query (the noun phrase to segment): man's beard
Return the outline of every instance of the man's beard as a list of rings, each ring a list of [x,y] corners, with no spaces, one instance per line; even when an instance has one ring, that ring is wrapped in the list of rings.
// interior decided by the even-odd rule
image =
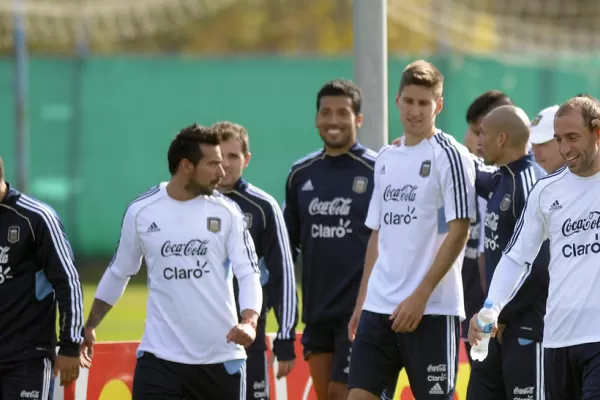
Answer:
[[[185,190],[195,195],[195,196],[204,195],[209,195],[213,193],[214,187],[214,186],[209,187],[198,183],[191,179],[190,179],[185,186]]]
[[[324,143],[328,148],[333,149],[342,149],[346,147],[350,144],[351,140],[351,138],[341,138],[341,140],[337,142],[331,142],[322,137]]]

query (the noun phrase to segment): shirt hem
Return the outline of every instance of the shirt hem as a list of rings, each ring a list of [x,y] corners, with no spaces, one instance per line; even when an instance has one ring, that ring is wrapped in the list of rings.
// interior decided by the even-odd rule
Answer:
[[[460,321],[466,320],[465,314],[455,310],[428,310],[426,309],[423,315],[433,315],[454,316],[459,317]],[[380,307],[376,307],[369,305],[364,305],[363,308],[364,311],[368,311],[374,313],[385,315],[390,315],[394,312],[395,308],[392,309]]]
[[[171,354],[167,354],[159,350],[138,346],[138,352],[146,352],[151,353],[158,358],[167,361],[189,365],[206,365],[223,363],[228,361],[237,360],[246,360],[248,355],[244,352],[238,352],[229,354],[219,357],[207,357],[209,358],[200,357],[196,358],[192,357],[185,357],[175,356]]]
[[[600,337],[587,337],[583,338],[575,339],[563,341],[549,341],[543,340],[543,348],[550,348],[555,349],[568,347],[587,344],[596,343],[600,343]]]

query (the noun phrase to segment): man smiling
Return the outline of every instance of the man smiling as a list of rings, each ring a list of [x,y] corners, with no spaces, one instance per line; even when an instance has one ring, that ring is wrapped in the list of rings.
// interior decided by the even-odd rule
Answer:
[[[364,224],[373,187],[373,169],[376,153],[357,143],[357,132],[362,124],[361,104],[362,98],[360,90],[351,81],[335,80],[325,84],[317,94],[317,104],[316,127],[324,144],[324,148],[305,157],[293,165],[286,182],[286,202],[284,213],[293,249],[302,251],[303,272],[302,277],[303,305],[303,321],[306,326],[303,336],[304,355],[308,362],[314,386],[319,400],[346,399],[351,344],[346,329],[355,304],[362,274],[366,247],[371,230]]]

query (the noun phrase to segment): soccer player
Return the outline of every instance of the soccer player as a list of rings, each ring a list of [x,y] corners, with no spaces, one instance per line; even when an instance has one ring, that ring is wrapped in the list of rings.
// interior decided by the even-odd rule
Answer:
[[[302,316],[305,328],[302,338],[304,356],[308,363],[314,387],[319,400],[347,399],[347,384],[351,344],[348,337],[347,328],[358,293],[370,230],[364,223],[373,186],[373,169],[376,153],[357,143],[357,131],[361,126],[363,118],[361,112],[362,96],[360,90],[352,82],[344,80],[334,80],[323,85],[317,95],[316,127],[324,143],[324,148],[305,157],[294,164],[287,178],[284,215],[290,237],[291,246],[295,251],[300,249],[302,256],[302,289],[303,307]]]
[[[553,173],[564,166],[564,161],[559,151],[558,145],[554,138],[554,117],[559,106],[555,105],[541,110],[537,116],[531,121],[531,133],[530,140],[532,144],[532,149],[536,162],[549,174]]]
[[[547,296],[549,251],[546,243],[535,262],[532,273],[524,284],[526,289],[511,301],[499,316],[498,335],[489,342],[488,355],[482,362],[473,361],[467,394],[467,400],[491,399],[508,399],[529,395],[539,398],[543,395],[542,378],[542,347],[543,319]],[[534,161],[527,149],[530,135],[530,121],[525,112],[516,106],[507,105],[496,108],[487,114],[480,125],[478,141],[485,163],[498,166],[496,173],[484,181],[477,176],[476,188],[478,195],[488,199],[485,217],[485,262],[488,287],[503,250],[514,232],[517,221],[525,205],[527,197],[536,181],[546,173]]]
[[[263,306],[257,326],[257,338],[247,350],[247,388],[246,399],[269,399],[269,388],[266,353],[266,318],[269,308],[273,308],[280,328],[274,341],[273,351],[277,359],[277,379],[288,375],[294,366],[295,354],[294,350],[295,330],[298,318],[297,296],[294,266],[288,235],[281,209],[272,196],[243,179],[242,175],[251,158],[247,131],[243,126],[229,122],[219,122],[210,127],[220,134],[222,140],[220,145],[223,158],[223,166],[225,174],[218,187],[219,191],[237,203],[244,214],[247,227],[251,234],[257,254],[261,271],[261,282],[263,286]]]
[[[477,312],[483,303],[486,289],[484,243],[485,236],[484,219],[487,199],[477,196],[477,220],[470,225],[470,236],[466,248],[462,271],[462,278],[466,319],[462,321],[461,330],[461,337],[464,343],[470,364],[472,362],[470,351],[470,345],[467,337],[470,318]],[[474,100],[467,109],[466,118],[468,128],[465,134],[465,145],[473,155],[480,156],[480,150],[478,142],[479,128],[483,119],[491,110],[504,105],[513,105],[512,100],[505,94],[496,90],[492,90],[483,93]]]
[[[171,143],[168,152],[168,165],[171,179],[150,189],[128,205],[123,219],[119,244],[114,257],[99,284],[85,328],[85,353],[90,358],[96,329],[103,318],[116,303],[125,289],[129,279],[139,271],[142,257],[146,260],[149,291],[145,329],[139,348],[133,383],[133,400],[158,400],[245,399],[245,347],[255,340],[257,320],[262,307],[262,291],[256,254],[250,234],[246,228],[243,215],[235,203],[214,190],[224,175],[219,135],[212,130],[194,124],[180,131]],[[234,273],[239,283],[239,300],[242,319],[238,321],[232,281]]]
[[[533,273],[532,264],[543,242],[548,238],[551,246],[549,272],[550,280],[543,339],[546,398],[554,400],[600,399],[600,277],[598,270],[600,198],[597,194],[600,177],[600,105],[590,98],[575,97],[562,104],[557,111],[554,120],[554,136],[567,166],[539,180],[531,191],[514,233],[494,273],[488,297],[493,304],[493,310],[498,314],[522,289],[527,277]],[[481,339],[480,330],[472,319],[471,327],[476,343]]]
[[[27,398],[45,400],[52,398],[55,370],[59,371],[61,385],[68,385],[78,378],[80,366],[80,346],[83,341],[83,298],[80,280],[75,264],[72,250],[59,217],[51,207],[17,190],[4,180],[4,166],[0,157],[0,399],[21,399]],[[58,355],[56,355],[57,338],[56,333],[57,303],[59,311],[59,322]]]
[[[435,66],[425,61],[417,61],[407,66],[403,72],[396,100],[404,130],[400,143],[395,146],[385,146],[380,152],[375,165],[375,186],[365,225],[373,229],[368,245],[362,283],[354,314],[348,328],[350,335],[355,336],[352,351],[349,386],[351,400],[377,399],[390,381],[396,379],[401,369],[405,368],[416,399],[452,399],[455,391],[458,356],[460,319],[464,319],[463,295],[461,269],[471,221],[475,220],[475,167],[467,148],[435,127],[436,116],[442,111],[443,76]]]

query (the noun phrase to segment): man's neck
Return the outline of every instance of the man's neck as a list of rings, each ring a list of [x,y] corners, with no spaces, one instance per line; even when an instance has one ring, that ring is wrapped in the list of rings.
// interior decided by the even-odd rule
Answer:
[[[179,201],[185,201],[190,200],[197,196],[191,193],[185,189],[183,185],[182,185],[173,178],[166,184],[166,190],[168,195],[173,199]]]
[[[520,159],[526,156],[528,153],[527,149],[514,149],[510,150],[507,150],[503,156],[497,163],[499,165],[507,165]]]
[[[8,187],[5,181],[4,180],[0,180],[0,202],[3,201],[8,191]]]
[[[217,191],[221,193],[227,193],[235,190],[236,187],[242,178],[240,178],[232,185],[225,186],[221,185],[217,186]]]
[[[600,154],[597,154],[593,164],[591,168],[590,168],[582,174],[577,174],[583,177],[590,177],[595,175],[599,173],[600,171]]]
[[[357,142],[352,142],[352,143],[342,148],[331,148],[325,145],[325,153],[326,155],[334,157],[339,156],[345,154],[350,151],[350,150],[356,143]]]
[[[436,131],[436,129],[434,125],[431,129],[423,133],[415,135],[409,135],[405,134],[404,137],[404,145],[407,146],[415,146],[422,142],[423,140],[427,139],[427,140],[434,136]]]

